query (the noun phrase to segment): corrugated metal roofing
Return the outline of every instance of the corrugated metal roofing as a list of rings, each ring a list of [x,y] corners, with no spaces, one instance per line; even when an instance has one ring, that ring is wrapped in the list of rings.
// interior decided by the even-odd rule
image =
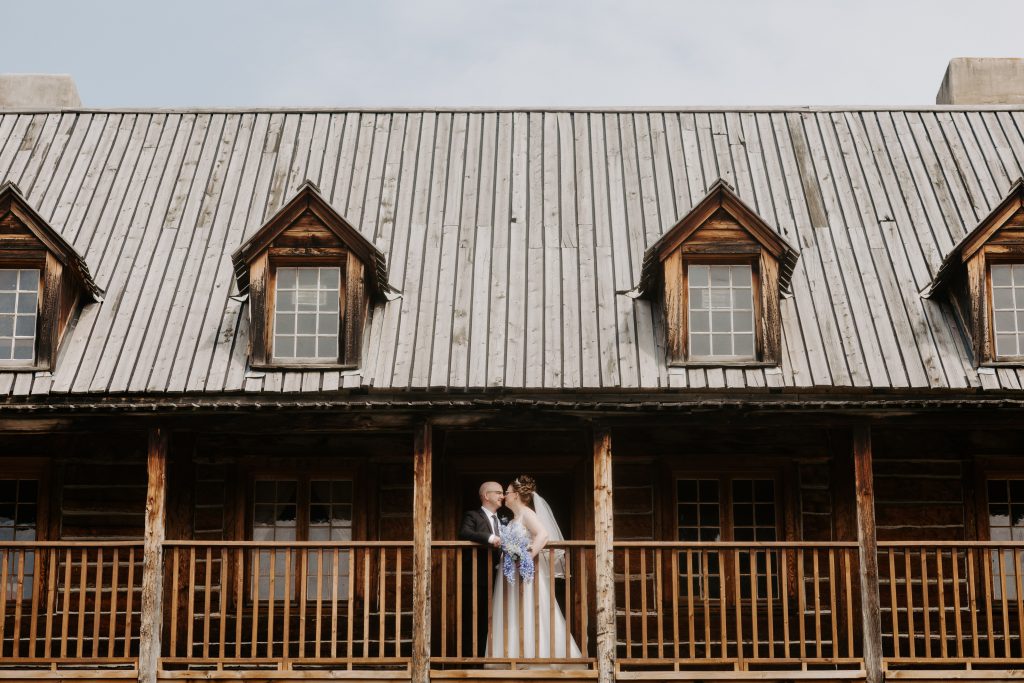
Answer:
[[[68,111],[0,115],[0,179],[16,182],[34,208],[86,259],[106,300],[86,307],[64,341],[53,376],[0,372],[0,395],[334,391],[361,385],[394,391],[409,388],[608,389],[710,388],[1021,389],[1024,372],[1011,368],[976,370],[951,312],[942,302],[920,298],[946,254],[997,204],[1024,170],[1024,109],[851,110],[554,112],[328,112]],[[359,372],[247,372],[247,308],[233,294],[231,253],[310,179],[334,208],[387,255],[390,281],[404,296],[376,309]],[[800,251],[791,297],[783,301],[783,363],[779,369],[669,369],[664,363],[662,322],[649,302],[618,294],[637,284],[643,252],[693,206],[719,177]]]

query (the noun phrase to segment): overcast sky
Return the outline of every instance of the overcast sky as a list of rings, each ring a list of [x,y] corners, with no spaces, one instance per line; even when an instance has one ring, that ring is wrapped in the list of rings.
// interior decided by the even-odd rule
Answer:
[[[594,0],[476,0],[246,1],[186,0],[97,2],[37,0],[4,0],[1,72],[71,73],[86,106],[600,106],[816,104],[931,104],[950,56],[1024,56],[1024,1],[798,1],[786,2]]]

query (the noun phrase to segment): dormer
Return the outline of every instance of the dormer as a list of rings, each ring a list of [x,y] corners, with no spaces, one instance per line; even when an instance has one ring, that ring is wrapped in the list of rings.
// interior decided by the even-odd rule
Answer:
[[[28,371],[51,370],[64,332],[82,305],[100,300],[102,292],[93,281],[83,259],[28,203],[17,186],[11,182],[5,182],[0,188],[0,371]]]
[[[645,252],[640,283],[633,293],[660,301],[663,307],[667,340],[668,365],[731,366],[772,365],[779,363],[781,333],[780,296],[789,293],[791,276],[798,257],[797,251],[739,198],[727,183],[719,179],[711,187],[707,196]]]
[[[970,338],[976,365],[1024,365],[1024,177],[1012,184],[1007,195],[986,218],[955,246],[943,261],[933,281],[923,295],[927,298],[948,296]]]
[[[374,300],[380,300],[388,290],[385,256],[329,205],[312,182],[306,181],[290,201],[231,256],[240,295],[248,295],[250,323],[250,363],[254,368],[343,369],[360,367],[364,333]]]

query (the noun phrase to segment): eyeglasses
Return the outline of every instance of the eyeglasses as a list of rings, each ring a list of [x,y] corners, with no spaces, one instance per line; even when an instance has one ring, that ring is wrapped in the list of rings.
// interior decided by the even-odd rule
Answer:
[[[485,492],[486,495],[498,493],[496,494],[500,494],[504,493],[500,490],[492,490]]]

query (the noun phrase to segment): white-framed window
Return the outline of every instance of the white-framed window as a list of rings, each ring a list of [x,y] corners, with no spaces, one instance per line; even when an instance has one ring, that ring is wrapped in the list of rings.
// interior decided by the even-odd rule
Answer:
[[[695,359],[752,360],[755,355],[754,316],[752,282],[752,270],[750,264],[689,264],[687,271],[688,295],[688,335],[689,357]]]
[[[0,362],[31,363],[35,360],[35,349],[40,273],[39,269],[6,269],[0,269]]]
[[[1024,356],[1024,264],[992,264],[991,269],[993,327],[996,357],[1013,357]]]
[[[273,358],[282,360],[302,362],[309,361],[336,362],[339,354],[340,294],[340,267],[278,267],[276,273]]]

